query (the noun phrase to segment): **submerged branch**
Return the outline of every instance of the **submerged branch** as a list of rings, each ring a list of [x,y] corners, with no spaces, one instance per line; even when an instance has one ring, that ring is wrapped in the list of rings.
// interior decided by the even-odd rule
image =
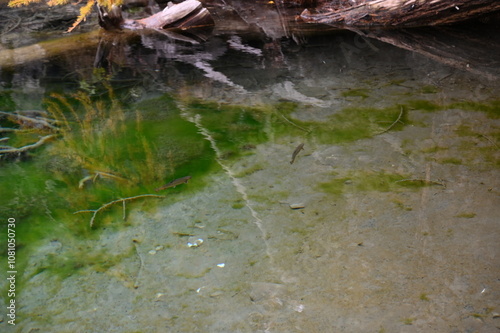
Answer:
[[[114,204],[122,202],[123,203],[127,201],[133,200],[146,197],[164,198],[166,196],[151,194],[142,194],[144,195],[139,195],[131,197],[123,198],[112,201],[105,204],[95,210],[82,210],[74,212],[73,214],[86,213],[93,212],[93,214],[90,220],[90,226],[92,229],[96,216],[99,212],[108,208]]]
[[[404,108],[402,107],[401,106],[401,110],[398,117],[388,128],[383,131],[377,134],[379,134],[379,135],[387,132],[393,128],[399,121],[400,123],[400,121],[402,117],[404,112]]]
[[[309,133],[312,131],[307,129],[306,129],[294,123],[290,120],[286,118],[283,114],[279,113],[285,121],[301,130],[307,132],[305,133]]]
[[[19,148],[1,149],[0,150],[0,154],[20,154],[24,152],[29,150],[34,149],[42,145],[47,141],[51,139],[56,136],[55,134],[51,134],[43,137],[37,142],[33,144],[27,145]]]
[[[0,115],[3,115],[9,117],[14,117],[17,121],[22,122],[23,125],[30,124],[32,124],[32,127],[35,127],[35,125],[41,126],[43,128],[47,128],[53,130],[57,130],[59,129],[48,122],[52,122],[52,120],[41,118],[36,118],[25,116],[19,114],[2,111],[0,111]]]

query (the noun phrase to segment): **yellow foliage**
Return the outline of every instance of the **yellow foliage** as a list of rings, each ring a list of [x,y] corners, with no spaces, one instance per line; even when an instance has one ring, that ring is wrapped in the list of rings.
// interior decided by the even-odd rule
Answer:
[[[86,5],[80,8],[80,14],[77,19],[73,24],[68,30],[67,32],[70,32],[84,20],[85,20],[87,16],[91,13],[93,5],[95,4],[95,0],[89,0]],[[60,0],[53,0],[56,1],[62,1]],[[66,0],[61,0],[64,1]]]
[[[47,5],[52,6],[60,5],[64,5],[70,2],[70,0],[49,0],[47,3]]]
[[[92,8],[96,2],[96,0],[86,0],[88,2],[84,6],[80,8],[80,13],[73,25],[69,28],[67,32],[71,32],[75,28],[83,21],[87,18],[88,15],[92,12]],[[8,4],[9,7],[18,7],[31,4],[32,3],[39,3],[45,0],[10,0]],[[113,5],[120,5],[122,2],[122,0],[97,0],[98,4],[103,7],[110,9]],[[47,5],[50,6],[64,5],[69,3],[72,0],[46,0]],[[78,0],[77,4],[81,2],[85,0]]]
[[[8,4],[9,7],[19,7],[25,5],[27,5],[31,3],[37,3],[43,1],[41,0],[10,0]]]

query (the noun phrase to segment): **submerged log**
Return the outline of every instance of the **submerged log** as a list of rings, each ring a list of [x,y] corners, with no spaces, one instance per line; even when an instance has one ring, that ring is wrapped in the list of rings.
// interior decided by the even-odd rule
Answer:
[[[311,11],[307,9],[302,12],[301,17],[306,22],[320,23],[343,27],[355,27],[359,28],[384,26],[403,27],[431,26],[455,23],[491,13],[500,10],[500,1],[496,0],[360,0],[348,1],[340,1],[345,5],[334,8],[330,7],[323,10]]]
[[[123,19],[120,7],[115,6],[108,12],[102,7],[98,6],[99,20],[100,26],[107,30],[134,30],[147,29],[162,30],[174,28],[183,29],[206,27],[213,26],[214,22],[208,10],[197,0],[187,0],[179,4],[172,4],[163,9],[162,11],[145,18],[136,20],[127,19]]]

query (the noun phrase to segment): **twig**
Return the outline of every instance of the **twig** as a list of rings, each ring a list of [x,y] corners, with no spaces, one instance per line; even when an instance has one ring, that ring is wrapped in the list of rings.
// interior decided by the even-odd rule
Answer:
[[[33,144],[24,146],[19,148],[5,149],[0,151],[1,154],[14,153],[15,153],[19,154],[28,150],[37,148],[43,144],[47,141],[56,136],[57,135],[51,134],[53,135],[48,135],[43,137],[37,142]]]
[[[122,210],[123,216],[123,221],[127,220],[126,219],[126,201],[121,202],[123,203],[123,212]]]
[[[145,194],[141,195],[118,199],[107,203],[103,205],[99,208],[95,210],[83,210],[77,211],[72,214],[75,214],[93,212],[93,214],[90,220],[90,226],[92,229],[96,215],[101,211],[117,203],[122,202],[138,199],[138,198],[149,197],[163,198],[166,196],[151,194]]]
[[[397,119],[385,130],[377,134],[379,134],[379,135],[387,132],[395,126],[400,120],[404,112],[404,109],[401,105],[401,110]]]
[[[140,262],[139,270],[138,270],[135,281],[133,286],[136,290],[139,286],[139,280],[140,274],[142,270],[143,266],[143,260],[138,248],[138,241],[134,239],[133,241],[136,251],[138,257]]]
[[[0,132],[15,132],[20,131],[19,129],[11,128],[6,128],[0,127]]]
[[[312,132],[311,131],[304,128],[294,123],[285,117],[283,114],[279,113],[285,121],[286,121],[292,125],[308,133]]]
[[[487,140],[496,147],[499,148],[499,146],[487,136],[482,134],[480,134],[480,137],[482,137],[486,139]]]
[[[3,35],[8,33],[17,28],[20,24],[22,20],[22,18],[21,17],[17,17],[17,22],[16,22],[10,27],[7,26],[0,34],[1,35]]]
[[[4,138],[0,138],[0,142],[8,141],[10,138],[8,137],[2,137]]]

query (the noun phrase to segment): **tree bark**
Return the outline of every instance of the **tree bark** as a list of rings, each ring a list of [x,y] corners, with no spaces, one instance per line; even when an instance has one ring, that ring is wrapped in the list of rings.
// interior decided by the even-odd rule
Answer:
[[[179,4],[166,7],[162,11],[145,18],[137,20],[123,20],[120,7],[113,6],[112,10],[108,12],[102,7],[98,7],[99,17],[99,23],[105,30],[122,30],[126,29],[131,30],[150,29],[161,30],[171,28],[179,28],[183,29],[204,27],[209,26],[213,26],[214,22],[208,10],[197,0],[187,0]]]
[[[331,9],[327,12],[323,13],[320,12],[314,13],[307,9],[302,12],[301,17],[304,21],[308,22],[328,24],[340,27],[357,27],[357,28],[382,26],[403,27],[431,26],[449,24],[466,20],[500,10],[500,1],[496,0],[371,0],[347,8]]]

